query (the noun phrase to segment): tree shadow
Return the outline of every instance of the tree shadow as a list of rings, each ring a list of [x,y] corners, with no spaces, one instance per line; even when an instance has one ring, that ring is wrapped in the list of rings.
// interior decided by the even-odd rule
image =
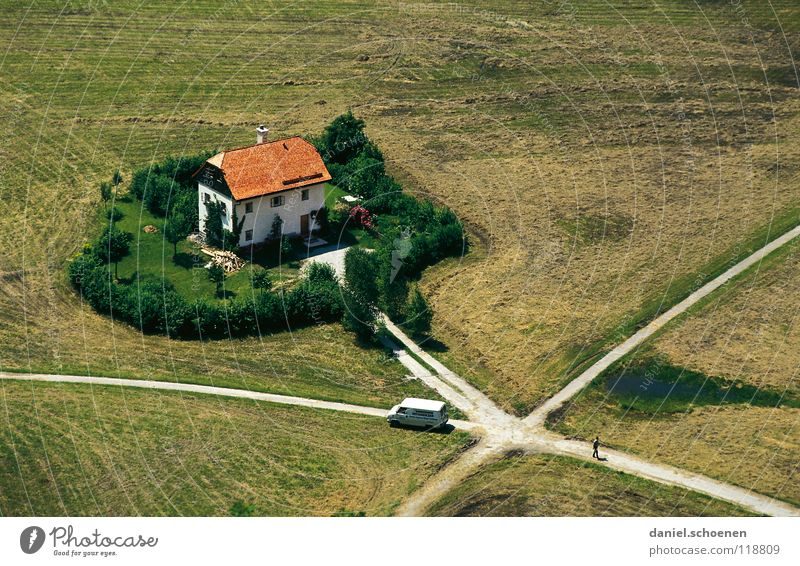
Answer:
[[[173,263],[176,265],[185,269],[191,269],[196,266],[200,264],[200,259],[197,255],[184,252],[179,252],[173,256]]]
[[[449,348],[445,344],[438,340],[432,337],[428,336],[418,344],[428,350],[439,353],[443,353],[449,351]]]
[[[224,291],[216,292],[215,294],[216,298],[221,299],[232,299],[236,297],[237,293],[233,291],[227,290],[222,290]]]

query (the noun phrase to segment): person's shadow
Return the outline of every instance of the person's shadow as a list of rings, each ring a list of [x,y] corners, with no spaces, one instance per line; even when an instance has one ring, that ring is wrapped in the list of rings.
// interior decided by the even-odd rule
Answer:
[[[597,457],[598,461],[602,461],[603,462],[608,461],[608,458],[606,457]]]

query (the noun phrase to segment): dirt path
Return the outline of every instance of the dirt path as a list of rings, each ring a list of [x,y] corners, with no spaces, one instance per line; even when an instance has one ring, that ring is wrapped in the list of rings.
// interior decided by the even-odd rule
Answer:
[[[800,235],[800,225],[772,241],[696,291],[661,315],[612,350],[534,411],[524,421],[531,425],[543,425],[548,414],[560,408],[611,365],[636,348],[671,320],[683,313],[689,308],[736,276],[762,260],[771,253]]]
[[[762,248],[696,291],[615,348],[526,418],[519,419],[504,412],[488,397],[426,352],[384,316],[386,328],[403,347],[399,347],[386,338],[384,343],[392,349],[400,362],[411,372],[411,376],[422,381],[471,418],[472,422],[450,421],[454,426],[480,434],[482,438],[479,443],[433,477],[407,499],[398,509],[398,515],[422,515],[439,498],[485,463],[509,450],[520,449],[531,452],[557,454],[590,461],[654,481],[693,490],[737,504],[764,515],[800,516],[800,509],[789,504],[716,480],[669,466],[646,461],[625,453],[605,450],[606,461],[591,460],[589,444],[560,438],[543,427],[547,414],[562,406],[613,363],[638,346],[664,325],[725,283],[800,234],[799,226]],[[0,373],[0,379],[108,385],[177,391],[252,399],[282,404],[384,417],[385,409],[235,389],[169,382],[61,375]]]
[[[682,487],[734,503],[765,515],[778,516],[800,516],[800,509],[782,501],[759,494],[747,489],[722,482],[705,476],[666,465],[650,462],[626,453],[603,448],[599,455],[606,460],[599,462],[591,457],[591,448],[588,443],[563,439],[554,434],[541,433],[527,449],[537,453],[554,453],[604,465],[613,469],[661,483]]]
[[[342,403],[229,388],[182,383],[102,377],[46,374],[28,374],[0,372],[0,380],[14,380],[59,383],[70,383],[127,387],[174,391],[250,399],[278,404],[301,406],[318,409],[352,413],[384,418],[388,410],[379,408]],[[450,423],[456,428],[464,430],[474,430],[478,426],[474,423],[451,419]]]
[[[784,516],[800,516],[800,509],[791,505],[743,488],[669,466],[646,461],[625,453],[607,450],[605,461],[592,460],[589,444],[560,438],[543,428],[547,415],[562,406],[612,364],[641,344],[666,324],[721,286],[800,234],[800,225],[752,254],[693,293],[616,347],[527,417],[519,419],[502,411],[488,397],[422,349],[396,325],[384,317],[386,328],[407,351],[402,350],[389,341],[399,360],[418,378],[468,415],[484,434],[482,441],[434,477],[407,499],[397,511],[403,515],[421,515],[441,496],[490,460],[509,450],[520,449],[532,452],[564,455],[589,461],[650,480],[696,491],[743,506],[760,514]],[[435,372],[430,371],[407,352],[412,353]]]

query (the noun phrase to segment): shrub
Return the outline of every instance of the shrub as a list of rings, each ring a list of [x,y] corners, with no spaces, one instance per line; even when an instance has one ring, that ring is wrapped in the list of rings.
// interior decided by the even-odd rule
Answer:
[[[348,162],[361,152],[365,145],[370,142],[363,131],[365,126],[364,121],[354,117],[350,110],[348,112],[335,118],[331,124],[326,127],[321,137],[313,141],[326,163],[344,164]]]
[[[337,283],[338,278],[334,269],[330,264],[324,263],[313,262],[307,266],[305,274],[305,279],[312,283],[325,283],[323,282]]]
[[[106,216],[109,221],[114,222],[122,219],[124,215],[117,207],[110,207],[106,212]]]
[[[343,229],[349,218],[350,207],[343,203],[336,203],[327,215],[328,217],[328,233],[338,237],[342,232]]]
[[[94,248],[95,253],[104,263],[108,264],[113,263],[115,267],[115,279],[117,276],[117,266],[119,261],[130,253],[130,243],[134,236],[128,232],[121,231],[113,226],[108,226],[104,230],[100,237],[96,242]]]
[[[357,205],[349,210],[349,215],[352,220],[360,226],[369,229],[373,229],[373,219],[371,213],[367,209],[360,205]]]
[[[378,292],[376,280],[377,268],[377,257],[361,248],[353,247],[348,249],[345,255],[345,278],[346,286],[353,296],[357,297],[359,301],[374,307],[378,301]]]
[[[111,199],[112,193],[112,188],[111,183],[107,182],[108,181],[104,181],[100,183],[99,188],[101,199],[105,204]]]
[[[252,285],[254,289],[259,289],[263,293],[264,289],[269,290],[272,286],[272,281],[268,271],[264,269],[261,269],[254,272],[252,276]]]
[[[169,157],[160,162],[153,163],[147,167],[136,170],[133,174],[130,187],[132,193],[144,203],[146,207],[152,214],[163,217],[173,211],[181,212],[191,225],[196,226],[198,219],[197,190],[192,176],[212,153],[207,151],[199,154],[178,159]]]
[[[417,287],[412,292],[409,302],[406,308],[404,327],[414,335],[422,335],[430,332],[432,317],[432,312],[427,302]]]

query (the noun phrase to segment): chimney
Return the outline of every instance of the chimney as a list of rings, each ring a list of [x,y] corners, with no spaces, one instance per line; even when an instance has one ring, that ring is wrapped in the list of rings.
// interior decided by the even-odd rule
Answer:
[[[266,142],[269,130],[270,129],[261,124],[256,128],[257,138],[257,144],[261,144]]]

